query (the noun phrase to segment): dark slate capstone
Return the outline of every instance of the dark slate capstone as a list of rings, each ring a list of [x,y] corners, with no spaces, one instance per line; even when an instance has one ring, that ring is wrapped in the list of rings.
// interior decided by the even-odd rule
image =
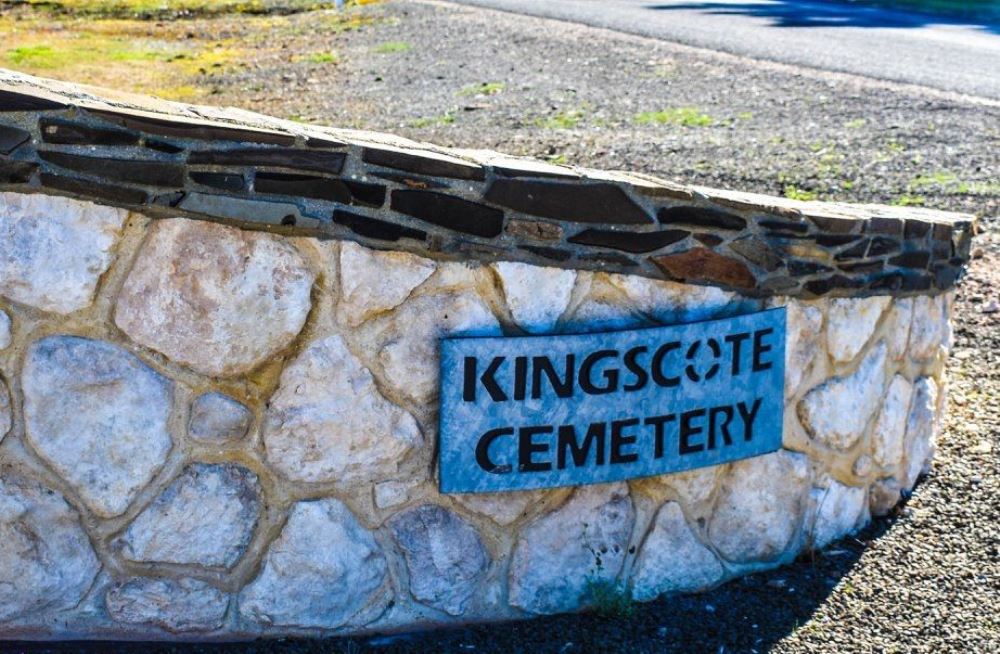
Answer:
[[[804,234],[809,231],[809,227],[804,223],[780,221],[780,220],[767,219],[759,221],[759,225],[763,228],[777,232],[788,232],[798,234]]]
[[[74,145],[100,145],[115,146],[136,145],[140,141],[137,133],[116,129],[106,129],[63,120],[43,118],[39,122],[40,131],[43,141],[53,144]]]
[[[866,274],[878,271],[882,269],[884,265],[882,261],[874,261],[872,262],[863,262],[845,263],[838,265],[839,269],[845,272]]]
[[[925,237],[931,228],[931,224],[924,222],[910,219],[905,222],[904,236],[908,239]]]
[[[877,217],[873,217],[866,223],[865,232],[875,234],[883,234],[893,236],[898,236],[902,234],[903,228],[903,221],[897,218]]]
[[[871,257],[884,255],[893,253],[899,250],[900,246],[896,240],[882,236],[877,236],[872,238],[869,247],[867,255]]]
[[[347,204],[351,201],[350,191],[344,183],[338,180],[324,177],[294,174],[259,172],[255,175],[254,190],[258,192],[294,196],[299,196]]]
[[[62,176],[46,173],[42,173],[40,177],[42,185],[46,187],[85,197],[93,198],[119,204],[134,205],[146,204],[147,194],[141,190],[111,185],[94,181]]]
[[[807,291],[816,295],[824,295],[835,289],[851,289],[863,286],[863,282],[857,281],[842,275],[835,275],[833,276],[808,282],[804,285]]]
[[[370,148],[366,148],[363,153],[363,159],[366,163],[420,174],[480,181],[485,179],[485,171],[480,165],[438,158],[431,154],[426,155],[414,154],[392,150],[385,150]]]
[[[229,191],[238,191],[243,189],[245,185],[245,181],[242,175],[233,173],[211,172],[203,172],[193,171],[189,173],[190,178],[196,183],[211,187]]]
[[[18,184],[27,183],[38,167],[36,163],[15,161],[0,161],[0,183],[13,184]]]
[[[698,241],[710,247],[714,247],[722,243],[724,239],[714,234],[706,233],[698,233],[694,234],[694,238]]]
[[[351,195],[356,203],[364,204],[374,207],[380,207],[384,204],[386,195],[386,187],[381,185],[345,180],[345,183],[349,190]]]
[[[903,275],[899,273],[892,273],[878,277],[870,282],[868,286],[871,290],[897,291],[901,289],[903,284]]]
[[[66,104],[30,95],[23,94],[11,91],[0,90],[0,112],[29,111],[39,111],[61,109],[66,108]]]
[[[567,261],[573,257],[573,252],[566,250],[542,246],[524,245],[520,247],[523,250],[544,258],[556,261]]]
[[[714,228],[726,230],[740,230],[746,228],[746,222],[742,217],[726,212],[715,209],[693,206],[677,206],[675,207],[661,208],[657,214],[658,221],[662,224],[673,224],[690,225],[707,228]]]
[[[569,238],[569,242],[577,244],[612,248],[627,252],[638,253],[652,252],[684,239],[688,236],[689,232],[682,230],[667,230],[655,232],[632,232],[592,229],[588,229]]]
[[[817,244],[824,247],[837,246],[842,245],[856,241],[861,238],[860,236],[848,234],[817,234],[814,239]]]
[[[97,176],[114,178],[114,181],[119,181],[158,186],[180,187],[184,185],[184,170],[180,165],[155,161],[149,161],[126,159],[115,159],[97,156],[88,156],[50,151],[39,151],[39,155],[43,160],[64,168]]]
[[[403,238],[408,238],[423,241],[427,236],[426,232],[377,219],[367,217],[341,210],[335,210],[332,217],[333,222],[346,227],[358,235],[370,238],[387,241],[397,241]]]
[[[486,238],[498,237],[503,231],[503,211],[455,197],[435,192],[410,190],[396,190],[392,192],[391,209],[449,229]]]
[[[32,136],[28,131],[15,127],[0,126],[0,153],[5,154],[10,154],[14,150],[29,140]]]
[[[828,233],[844,234],[852,232],[859,222],[856,220],[831,216],[809,216],[809,220],[821,230]]]
[[[174,207],[178,206],[185,198],[187,194],[181,190],[173,192],[157,195],[151,200],[152,204],[161,206]]]
[[[184,151],[183,147],[165,141],[154,139],[150,139],[146,138],[144,142],[145,147],[150,149],[169,154],[176,154]]]
[[[409,188],[418,190],[435,189],[444,189],[449,188],[449,184],[437,180],[398,173],[393,173],[381,171],[370,171],[372,176],[391,181],[403,184]]]
[[[124,112],[94,110],[92,113],[121,126],[142,132],[178,138],[186,138],[200,140],[224,140],[287,146],[295,144],[295,137],[289,134],[274,133],[243,127],[234,127],[218,124],[204,124],[189,122],[182,119],[157,118]]]
[[[736,259],[724,256],[709,249],[700,247],[676,254],[655,256],[650,259],[665,272],[672,280],[720,284],[726,286],[744,289],[756,286],[756,279],[745,263]]]
[[[869,244],[867,240],[865,240],[845,249],[834,256],[837,261],[843,261],[862,258],[865,257],[868,250]]]
[[[788,260],[787,265],[788,272],[796,276],[804,276],[832,271],[832,268],[815,262],[796,260]]]
[[[782,264],[784,260],[779,256],[765,243],[759,239],[753,236],[749,236],[734,241],[729,244],[730,249],[751,262],[770,272],[778,269]]]
[[[574,222],[625,224],[649,224],[653,222],[644,210],[632,201],[620,187],[606,183],[583,184],[579,183],[551,182],[500,178],[490,186],[483,199],[526,214]]]
[[[910,252],[906,252],[894,257],[889,260],[890,264],[902,267],[918,269],[926,269],[930,262],[931,256],[929,252],[923,251],[914,251]]]
[[[307,147],[314,148],[343,148],[347,147],[347,144],[343,142],[329,139],[314,137],[308,137],[306,140]]]
[[[277,148],[241,148],[232,150],[196,151],[189,154],[188,163],[196,165],[283,167],[334,174],[339,174],[342,170],[347,155],[342,152],[331,152],[316,150],[304,150]]]

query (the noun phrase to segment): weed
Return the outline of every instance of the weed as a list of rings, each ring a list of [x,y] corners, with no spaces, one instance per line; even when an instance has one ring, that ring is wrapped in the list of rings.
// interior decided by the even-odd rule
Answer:
[[[899,206],[923,206],[926,202],[926,198],[921,195],[913,195],[909,193],[905,193],[891,202],[892,205]]]
[[[304,57],[305,61],[312,64],[324,64],[337,63],[339,60],[339,56],[333,52],[315,52]]]
[[[455,115],[454,111],[449,111],[439,116],[429,117],[424,117],[412,120],[407,124],[412,128],[419,129],[437,126],[452,125],[455,121]]]
[[[576,109],[571,109],[558,112],[551,116],[543,118],[538,118],[534,121],[536,126],[548,129],[575,129],[584,117],[583,111]]]
[[[681,107],[661,111],[640,113],[635,116],[635,121],[639,124],[672,124],[687,127],[708,127],[715,123],[714,119],[710,116],[693,107]]]
[[[373,48],[373,51],[378,54],[391,54],[407,52],[411,49],[411,45],[407,42],[399,41],[394,41],[390,42],[386,42],[378,45]]]
[[[844,124],[844,127],[848,129],[860,129],[866,125],[866,120],[860,118],[849,121]]]
[[[802,201],[813,201],[817,199],[818,195],[816,192],[801,189],[794,185],[789,184],[784,186],[784,196],[790,199]]]
[[[503,91],[505,87],[504,82],[485,82],[480,84],[468,86],[463,88],[459,91],[459,95],[466,96],[476,96],[478,95],[489,96],[497,94]]]

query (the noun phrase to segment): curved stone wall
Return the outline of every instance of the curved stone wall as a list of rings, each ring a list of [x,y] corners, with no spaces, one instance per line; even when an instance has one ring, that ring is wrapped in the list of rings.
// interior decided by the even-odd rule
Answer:
[[[382,631],[578,610],[618,593],[646,601],[663,593],[704,590],[735,576],[785,563],[806,549],[822,547],[893,508],[928,467],[943,414],[952,289],[968,257],[972,218],[925,211],[803,203],[684,187],[642,176],[557,167],[482,152],[448,151],[383,136],[309,127],[240,112],[181,106],[4,73],[0,75],[0,638],[222,638]],[[780,451],[728,464],[613,484],[477,495],[438,493],[439,339],[449,335],[517,335],[598,332],[731,316],[779,306],[788,308],[784,424]]]

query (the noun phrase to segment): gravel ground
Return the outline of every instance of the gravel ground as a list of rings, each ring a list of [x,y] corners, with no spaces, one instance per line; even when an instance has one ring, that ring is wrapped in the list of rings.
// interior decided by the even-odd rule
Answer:
[[[562,616],[518,623],[361,640],[289,641],[218,646],[100,644],[87,647],[91,652],[302,652],[554,652],[1000,652],[1000,322],[1000,106],[916,89],[740,59],[583,27],[437,3],[396,1],[360,8],[372,20],[356,31],[317,34],[310,14],[284,18],[281,49],[264,49],[242,69],[205,74],[214,101],[334,125],[391,131],[445,145],[489,148],[597,167],[639,170],[686,182],[810,198],[920,205],[975,213],[982,218],[974,261],[957,297],[955,347],[950,366],[952,403],[934,469],[894,517],[780,570],[736,580],[711,592],[636,605],[628,616]],[[245,25],[218,20],[191,21],[191,30],[253,40]],[[44,652],[81,651],[80,643],[54,645],[0,645],[0,650]],[[335,51],[336,62],[303,64],[294,52]]]

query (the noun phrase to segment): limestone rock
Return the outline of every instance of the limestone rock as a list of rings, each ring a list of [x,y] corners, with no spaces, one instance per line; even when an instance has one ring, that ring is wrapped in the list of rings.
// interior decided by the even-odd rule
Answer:
[[[568,306],[575,283],[576,275],[574,271],[510,262],[500,262],[492,265],[501,281],[507,304],[516,323],[528,332],[535,333],[545,333],[551,331]]]
[[[817,306],[794,300],[789,300],[786,305],[787,309],[786,314],[787,321],[786,330],[785,397],[790,398],[796,394],[804,377],[812,365],[823,354],[820,338],[823,321],[823,311]]]
[[[175,632],[210,631],[222,628],[228,604],[227,595],[207,583],[189,578],[173,579],[133,578],[126,582],[111,587],[105,597],[106,607],[111,618],[122,623],[153,626]]]
[[[830,356],[834,361],[845,362],[853,360],[862,350],[874,332],[882,315],[891,302],[891,298],[884,296],[863,298],[837,298],[830,300],[828,311],[827,340]]]
[[[9,390],[3,378],[0,378],[0,442],[2,442],[7,433],[10,431],[13,425],[13,414],[10,397]]]
[[[812,548],[821,549],[830,543],[854,531],[867,521],[866,489],[859,487],[850,487],[831,479],[826,488],[816,488],[811,491],[811,498],[815,508],[815,518],[811,540]]]
[[[11,345],[13,337],[12,332],[12,322],[9,314],[4,311],[0,310],[0,350],[3,350],[7,348]]]
[[[581,487],[562,507],[536,520],[523,529],[513,552],[510,570],[509,598],[512,605],[533,613],[556,613],[578,608],[587,601],[587,593],[593,584],[615,584],[623,566],[635,518],[635,513],[626,485],[618,484]]]
[[[910,357],[918,361],[926,360],[934,356],[947,335],[946,326],[946,317],[944,309],[944,295],[939,295],[934,297],[924,296],[919,296],[914,299],[912,323],[910,332],[909,351]]]
[[[909,342],[914,302],[913,298],[898,298],[893,300],[885,333],[889,357],[894,361],[900,361],[906,352]]]
[[[719,476],[724,467],[716,465],[694,469],[687,471],[653,476],[634,480],[630,482],[633,488],[642,489],[657,501],[661,501],[664,497],[672,497],[671,491],[682,500],[689,509],[694,505],[708,501],[717,485]]]
[[[420,482],[420,480],[389,480],[377,483],[373,486],[373,494],[375,506],[382,509],[390,508],[406,502],[409,498],[409,494]]]
[[[124,512],[134,497],[153,477],[164,463],[172,445],[167,423],[171,410],[173,385],[130,353],[111,343],[72,336],[51,336],[35,342],[27,352],[23,375],[24,410],[27,439],[38,453],[75,488],[89,508],[102,517],[111,517]]]
[[[123,210],[56,196],[37,194],[0,193],[0,296],[50,312],[65,314],[85,308],[92,303],[100,277],[107,271],[113,259],[113,250],[120,236],[127,212]]]
[[[415,419],[407,412],[385,399],[376,387],[371,373],[351,354],[340,336],[331,336],[311,344],[282,374],[280,387],[271,399],[264,421],[264,440],[268,461],[288,479],[309,482],[334,481],[344,485],[377,481],[396,473],[400,463],[411,449],[421,443],[421,435]]]
[[[723,480],[717,506],[709,526],[709,538],[723,558],[736,562],[770,561],[782,555],[794,541],[802,522],[807,502],[809,469],[806,456],[781,451],[736,462]]]
[[[479,535],[473,526],[453,513],[437,505],[427,504],[396,515],[388,522],[394,537],[405,557],[411,592],[418,601],[453,615],[463,615],[468,600],[477,592],[479,583],[485,576],[489,562],[489,557]]]
[[[617,303],[605,298],[588,298],[577,306],[570,317],[563,326],[563,331],[574,333],[596,333],[608,331],[617,331],[645,326],[649,326],[649,321],[637,313],[634,308]]]
[[[460,504],[469,510],[488,517],[498,524],[503,525],[509,525],[525,514],[529,508],[541,502],[546,494],[546,491],[516,491],[514,492],[466,494],[457,494],[453,496]]]
[[[341,294],[337,308],[338,320],[343,324],[356,327],[375,315],[399,306],[415,288],[425,281],[436,270],[436,264],[431,260],[407,253],[393,251],[383,252],[371,250],[350,242],[342,242],[340,254],[340,280]]]
[[[201,221],[177,219],[155,221],[120,294],[114,321],[131,339],[205,375],[224,376],[245,373],[290,344],[302,329],[311,307],[310,295],[315,276],[296,249],[279,237]]]
[[[869,492],[869,508],[872,515],[880,517],[884,516],[890,513],[895,506],[900,502],[902,487],[899,481],[893,477],[879,480],[871,485]]]
[[[632,275],[610,274],[608,278],[612,285],[624,292],[638,309],[658,322],[668,324],[684,323],[704,320],[714,317],[737,300],[737,295],[713,286],[699,286],[658,280]]]
[[[314,628],[336,628],[347,622],[367,605],[387,578],[387,564],[371,533],[365,529],[342,503],[333,499],[302,501],[293,507],[291,514],[279,537],[270,545],[258,577],[242,590],[239,597],[239,613],[244,620],[266,626]]]
[[[43,619],[47,613],[72,608],[83,598],[100,569],[100,565],[77,514],[60,494],[6,468],[0,471],[0,623],[26,618]]]
[[[666,592],[690,592],[707,588],[718,582],[724,574],[724,569],[716,556],[695,537],[685,519],[679,505],[675,502],[667,502],[660,508],[652,528],[639,553],[633,585],[633,597],[640,601],[649,601]]]
[[[902,461],[906,423],[913,391],[913,385],[902,376],[896,374],[890,384],[882,408],[876,421],[873,433],[873,454],[875,462],[883,468],[895,467]]]
[[[193,439],[212,443],[245,438],[247,434],[253,418],[249,409],[239,402],[221,393],[209,392],[199,396],[192,405],[188,428],[188,432]]]
[[[418,297],[405,302],[391,317],[386,325],[389,336],[377,355],[385,371],[385,378],[398,392],[416,402],[425,403],[437,394],[439,374],[439,339],[445,335],[498,336],[502,334],[497,319],[479,297],[470,291]]]
[[[260,489],[256,474],[235,464],[192,464],[145,509],[136,517],[116,544],[128,560],[229,567],[236,563],[248,546],[261,509]]]
[[[937,406],[938,392],[937,386],[933,379],[924,377],[915,381],[912,403],[907,419],[905,439],[906,443],[906,468],[903,482],[904,488],[912,488],[920,475],[928,471],[935,447],[936,430],[935,411]]]
[[[866,356],[856,371],[849,376],[831,379],[809,392],[798,405],[798,416],[811,437],[823,444],[839,450],[848,450],[860,439],[871,417],[879,407],[885,383],[886,346],[879,342]]]

